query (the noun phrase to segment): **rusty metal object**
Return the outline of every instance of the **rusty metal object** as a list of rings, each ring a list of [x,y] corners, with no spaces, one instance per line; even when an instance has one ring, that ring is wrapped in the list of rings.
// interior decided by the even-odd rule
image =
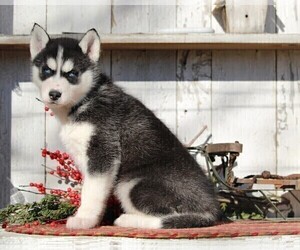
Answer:
[[[274,175],[272,174],[268,171],[263,171],[261,175],[256,175],[250,178],[237,178],[235,181],[236,184],[251,184],[251,189],[253,184],[272,184],[274,185],[276,189],[285,189],[289,188],[297,190],[300,190],[300,174],[294,174],[286,176]]]
[[[234,143],[226,143],[210,144],[206,145],[205,150],[206,152],[209,156],[212,161],[214,161],[216,156],[221,157],[222,163],[220,166],[217,166],[218,171],[222,170],[226,184],[231,187],[233,186],[233,183],[235,179],[233,169],[236,159],[242,151],[242,147],[244,146],[237,141]],[[218,179],[221,176],[217,176]]]
[[[231,153],[241,153],[242,151],[243,145],[237,141],[234,143],[226,143],[208,144],[206,145],[205,150],[208,154],[221,155]]]
[[[267,210],[271,208],[282,218],[286,220],[287,216],[281,212],[277,206],[279,201],[274,200],[265,193],[263,189],[253,189],[253,184],[270,184],[274,185],[275,189],[289,189],[300,190],[300,174],[294,174],[286,176],[282,176],[273,174],[269,171],[264,171],[259,175],[253,175],[243,178],[238,178],[234,176],[233,167],[237,158],[242,151],[242,144],[236,142],[234,143],[230,143],[208,144],[203,147],[199,146],[197,149],[205,156],[209,174],[218,184],[219,193],[222,197],[230,195],[236,200],[236,198],[243,203],[246,203],[246,207],[249,207],[249,204],[255,207],[259,212],[265,216]],[[216,157],[220,157],[222,163],[216,166],[214,163]],[[257,192],[261,194],[261,197],[257,198],[251,196],[252,192]],[[240,209],[238,205],[236,209]]]

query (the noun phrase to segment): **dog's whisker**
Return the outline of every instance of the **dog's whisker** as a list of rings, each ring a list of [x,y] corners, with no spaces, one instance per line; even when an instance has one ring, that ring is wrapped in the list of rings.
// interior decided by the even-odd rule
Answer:
[[[46,103],[40,99],[36,97],[35,99],[40,102],[44,104]]]

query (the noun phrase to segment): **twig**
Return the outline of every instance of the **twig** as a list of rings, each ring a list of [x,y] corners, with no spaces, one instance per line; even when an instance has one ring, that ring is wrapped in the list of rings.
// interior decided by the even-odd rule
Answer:
[[[207,128],[207,125],[203,126],[202,128],[196,135],[189,143],[185,144],[185,147],[191,147],[192,145],[201,135]]]

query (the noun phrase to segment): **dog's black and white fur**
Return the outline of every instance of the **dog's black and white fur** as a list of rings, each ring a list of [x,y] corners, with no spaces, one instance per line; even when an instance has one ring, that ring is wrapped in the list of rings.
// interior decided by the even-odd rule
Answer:
[[[67,150],[74,158],[84,176],[84,182],[82,190],[82,202],[75,216],[68,218],[67,228],[92,228],[100,222],[104,212],[107,198],[113,191],[119,199],[125,212],[115,221],[115,225],[127,227],[152,228],[177,228],[212,226],[220,217],[219,207],[212,185],[196,162],[180,142],[158,118],[137,99],[123,92],[120,88],[113,84],[109,78],[100,72],[98,60],[100,55],[100,38],[94,29],[88,31],[80,41],[68,38],[51,39],[43,28],[36,24],[33,28],[30,48],[32,63],[32,74],[33,82],[39,87],[42,100],[54,113],[60,121],[62,126],[60,136]]]

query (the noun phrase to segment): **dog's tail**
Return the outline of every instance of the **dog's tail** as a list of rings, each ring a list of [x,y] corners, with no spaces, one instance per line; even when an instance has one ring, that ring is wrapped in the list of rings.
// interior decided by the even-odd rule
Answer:
[[[220,216],[215,216],[212,214],[208,212],[201,214],[196,213],[188,214],[180,214],[170,215],[163,218],[162,219],[162,228],[168,229],[175,228],[185,228],[206,227],[214,225],[221,219]]]

